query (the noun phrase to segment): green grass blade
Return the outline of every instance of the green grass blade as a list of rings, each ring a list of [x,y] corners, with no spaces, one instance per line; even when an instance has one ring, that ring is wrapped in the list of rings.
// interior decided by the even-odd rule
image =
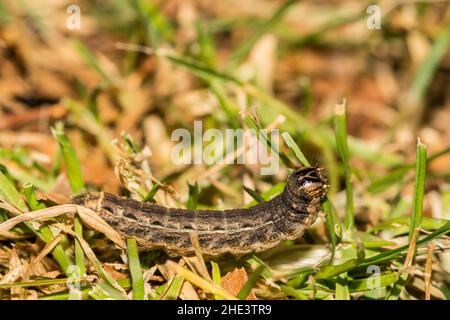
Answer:
[[[394,284],[397,280],[397,274],[393,272],[388,272],[390,273],[383,274],[379,276],[375,276],[367,278],[348,281],[348,287],[350,292],[362,292],[367,291],[374,290],[373,283],[378,283],[380,288],[386,287]]]
[[[316,279],[325,279],[333,277],[341,274],[350,270],[354,267],[358,266],[359,262],[357,259],[351,259],[339,265],[330,265],[326,266],[320,270],[315,275]]]
[[[184,277],[183,277],[179,275],[175,276],[169,287],[164,295],[164,298],[167,300],[176,300],[178,297],[181,291],[182,286],[184,282]]]
[[[368,232],[377,232],[382,230],[402,227],[404,226],[409,228],[412,217],[406,216],[399,217],[387,220],[377,225],[372,227]],[[422,228],[428,231],[433,231],[438,229],[444,226],[449,220],[443,219],[438,219],[427,217],[422,217],[421,228]]]
[[[78,268],[79,275],[82,276],[86,274],[86,270],[84,252],[80,243],[77,238],[76,240],[75,238],[75,263]],[[74,220],[74,230],[76,234],[78,234],[79,237],[83,237],[83,228],[79,218],[77,216]]]
[[[57,124],[56,128],[52,128],[52,132],[58,143],[65,166],[67,177],[72,190],[76,194],[77,194],[85,190],[85,186],[80,164],[74,148],[73,147],[69,139],[64,132],[62,124]],[[78,239],[75,239],[74,247],[75,245],[75,261],[79,275],[84,275],[86,271],[84,256],[84,252]],[[82,225],[78,217],[75,217],[74,222],[74,228],[76,233],[81,237],[83,236],[82,229]]]
[[[130,274],[131,274],[133,294],[133,300],[145,300],[145,295],[144,282],[140,264],[137,246],[137,243],[135,239],[127,239],[127,246],[129,265]]]
[[[220,285],[221,285],[221,274],[219,266],[216,262],[212,261],[210,261],[212,269],[212,279],[215,284]]]
[[[110,77],[108,75],[103,69],[100,65],[97,59],[94,54],[82,41],[78,40],[74,40],[73,45],[75,49],[79,54],[88,66],[95,70],[98,74],[103,80],[107,84],[111,83]]]
[[[221,274],[219,265],[215,262],[211,260],[210,262],[211,264],[212,269],[211,273],[212,275],[212,279],[215,284],[219,286],[221,285]],[[215,295],[215,299],[217,300],[221,300],[222,299],[220,295]]]
[[[299,1],[297,0],[289,0],[279,7],[272,16],[266,22],[259,26],[251,37],[243,42],[233,53],[230,58],[228,62],[228,68],[233,68],[239,64],[246,56],[252,49],[254,45],[258,40],[262,36],[269,31],[277,24],[292,5]]]
[[[423,204],[425,183],[426,171],[426,155],[427,153],[425,145],[419,141],[417,145],[416,158],[416,171],[414,185],[413,208],[410,225],[409,236],[409,240],[411,241],[413,234],[417,228],[420,228],[422,222],[423,212]]]
[[[238,129],[240,126],[238,119],[239,108],[237,107],[235,103],[230,100],[227,96],[223,87],[219,81],[215,80],[212,80],[209,85],[212,92],[216,97],[218,101],[220,106],[227,116],[231,127],[234,129]]]
[[[231,82],[239,85],[243,85],[243,82],[225,73],[219,72],[206,66],[199,63],[183,57],[179,57],[175,55],[169,54],[165,54],[166,57],[175,64],[186,68],[198,76],[208,81],[212,81],[214,80]]]
[[[409,276],[409,272],[404,272],[402,273],[401,273],[398,279],[394,284],[386,298],[388,300],[398,300],[402,291],[406,284]]]
[[[303,166],[308,167],[311,165],[291,136],[288,132],[284,132],[283,131],[282,136],[287,146],[293,151],[297,158]]]
[[[246,186],[243,186],[243,189],[258,203],[264,202],[265,201],[264,199],[259,193],[252,189]]]
[[[192,185],[188,183],[189,193],[189,197],[187,205],[187,208],[190,210],[195,210],[197,207],[198,200],[199,190],[197,182],[196,181],[194,185]]]
[[[423,98],[435,72],[440,62],[447,52],[450,45],[450,23],[440,32],[436,38],[432,47],[428,55],[420,66],[417,71],[416,76],[413,81],[410,90],[411,98],[413,102],[419,102]]]
[[[144,28],[145,36],[145,42],[152,45],[154,47],[158,47],[160,42],[163,40],[169,40],[171,37],[174,31],[170,23],[164,14],[161,10],[160,6],[156,2],[141,0],[133,0],[129,2],[131,3],[133,9],[137,12],[140,19],[141,23]]]
[[[249,113],[245,113],[243,117],[244,121],[250,129],[254,130],[256,137],[272,154],[276,156],[280,159],[288,166],[290,165],[290,161],[286,154],[280,151],[279,147],[276,141],[272,142],[265,130],[261,128],[257,120]]]
[[[363,8],[365,9],[360,12],[349,14],[337,14],[332,16],[332,19],[327,21],[322,25],[308,33],[300,37],[296,36],[289,40],[291,46],[298,48],[303,47],[309,45],[320,44],[323,37],[329,31],[338,27],[363,19],[367,16],[366,7]]]
[[[82,192],[85,188],[83,177],[80,164],[74,148],[68,138],[65,134],[63,130],[62,124],[57,124],[56,128],[52,128],[52,133],[61,149],[63,159],[65,166],[67,177],[72,190],[76,194]]]
[[[25,183],[27,184],[24,184],[22,189],[28,204],[31,210],[35,211],[37,210],[44,209],[46,206],[42,203],[37,200],[36,193],[34,185],[30,183]]]
[[[346,230],[351,232],[354,228],[354,217],[353,194],[353,188],[351,178],[352,174],[351,170],[350,161],[347,138],[347,128],[346,103],[344,100],[343,104],[336,105],[334,117],[335,135],[337,149],[342,160],[345,178],[346,200],[346,212],[345,216],[344,223]]]
[[[46,295],[38,298],[40,299],[38,300],[67,300],[69,297],[70,292],[67,290],[64,291]],[[80,289],[82,299],[87,299],[89,296],[89,292],[93,290],[92,286],[85,286]],[[126,278],[122,279],[118,279],[117,281],[122,288],[127,289],[131,287],[131,282],[129,278]],[[67,279],[65,279],[65,280],[67,284]],[[59,280],[61,279],[56,279]]]
[[[2,169],[0,166],[0,199],[12,205],[16,208],[24,212],[28,211],[28,207],[21,197],[19,193],[15,187],[12,182],[1,169]]]
[[[309,300],[308,296],[303,293],[299,290],[297,290],[289,286],[285,285],[281,285],[281,291],[285,293],[286,295],[291,296],[296,299],[301,300]]]
[[[196,24],[196,29],[199,47],[199,52],[197,56],[199,60],[203,62],[207,65],[212,67],[216,67],[217,57],[217,51],[215,46],[214,39],[209,29],[208,30],[204,23],[197,21]]]
[[[265,268],[265,266],[261,264],[253,271],[253,272],[250,276],[237,295],[237,299],[243,300],[247,298],[259,277]]]
[[[68,300],[69,298],[70,293],[67,291],[62,291],[64,292],[59,292],[42,296],[37,299],[41,300]],[[88,299],[89,295],[89,291],[93,290],[92,289],[91,287],[84,287],[80,289],[80,297],[83,301],[84,300]]]
[[[373,180],[369,188],[370,192],[375,194],[381,192],[385,190],[392,185],[396,183],[411,169],[415,168],[416,164],[415,163],[411,163],[395,168],[384,176]],[[428,163],[446,154],[450,153],[450,147],[447,147],[430,155],[426,160]]]
[[[61,244],[57,244],[52,251],[52,255],[57,262],[61,268],[66,274],[67,276],[71,276],[68,268],[72,265],[72,261],[65,251]],[[35,188],[32,184],[27,183],[23,187],[23,192],[26,198],[27,202],[32,211],[43,209],[47,206],[37,200]],[[44,242],[49,243],[54,239],[53,235],[49,226],[43,225],[39,230],[37,234]],[[84,275],[84,273],[79,273],[80,276]],[[32,229],[31,225],[28,226]]]
[[[159,189],[161,188],[161,184],[159,183],[154,183],[151,189],[143,199],[142,201],[145,202],[155,202],[154,197]]]
[[[337,300],[350,300],[350,292],[348,287],[347,278],[347,273],[343,273],[339,275],[338,274],[337,279],[335,291],[335,296]]]
[[[73,262],[67,254],[61,244],[59,244],[53,249],[52,254],[53,256],[60,266],[61,268],[68,277],[71,277],[72,275],[70,271],[70,266],[72,266]],[[49,243],[53,240],[54,237],[50,227],[46,226],[42,226],[39,231],[40,237],[44,242]],[[31,226],[30,224],[30,228],[32,228]]]
[[[260,195],[264,201],[268,201],[269,200],[275,196],[282,192],[285,186],[285,182],[280,182],[272,187],[268,190]],[[253,206],[258,203],[256,200],[255,200],[248,203],[244,206],[242,207],[247,208]]]
[[[80,282],[86,279],[84,277],[80,277],[78,278],[67,278],[49,279],[45,279],[29,281],[20,282],[16,282],[9,284],[0,284],[0,289],[12,288],[19,287],[32,287],[47,286],[64,284]]]
[[[96,300],[126,300],[126,296],[122,294],[107,281],[106,281],[102,279],[101,280],[91,288],[93,289],[89,291],[89,295]]]
[[[331,249],[332,251],[330,259],[330,264],[332,264],[334,260],[336,248],[337,240],[337,236],[335,230],[335,226],[333,214],[333,209],[329,199],[326,199],[322,205],[323,210],[326,214],[326,225],[329,237],[330,237],[331,245]]]
[[[386,251],[374,256],[367,258],[359,264],[357,259],[353,259],[339,265],[326,266],[320,270],[316,273],[316,279],[324,279],[332,277],[351,270],[357,268],[363,268],[372,265],[377,265],[389,261],[396,259],[404,254],[409,248],[409,244],[397,248]],[[450,232],[450,220],[447,223],[437,230],[422,239],[418,240],[416,244],[418,246],[422,246],[427,244],[433,240],[437,238]]]

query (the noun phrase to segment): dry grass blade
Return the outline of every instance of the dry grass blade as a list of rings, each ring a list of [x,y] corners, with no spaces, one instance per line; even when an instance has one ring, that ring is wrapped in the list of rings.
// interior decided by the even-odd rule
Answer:
[[[0,200],[0,208],[5,210],[11,213],[16,216],[22,214],[22,212],[13,206],[8,203],[4,202]]]
[[[121,248],[126,248],[125,242],[119,234],[113,229],[97,214],[92,210],[81,206],[70,204],[64,204],[66,205],[61,205],[30,212],[28,212],[10,219],[0,224],[0,233],[9,230],[18,224],[23,222],[40,221],[47,220],[66,214],[73,214],[78,213],[87,226],[104,234],[117,245]]]
[[[195,252],[195,257],[182,257],[191,268],[192,270],[196,270],[203,278],[209,281],[213,281],[212,280],[209,274],[204,260],[201,251],[201,249],[198,238],[198,235],[191,233],[190,236]]]
[[[0,284],[4,285],[5,284],[10,284],[15,282],[23,273],[26,269],[26,266],[20,265],[9,270],[0,281]]]
[[[77,211],[80,217],[85,224],[90,228],[99,232],[103,233],[108,238],[115,243],[118,247],[122,249],[126,248],[126,244],[124,240],[115,229],[112,228],[108,223],[92,210],[81,206],[77,206]]]
[[[157,266],[159,270],[163,275],[167,279],[171,279],[175,276],[178,269],[184,264],[185,260],[180,260],[179,264],[178,264],[171,260],[167,260],[164,264],[158,264]],[[199,297],[196,291],[190,282],[184,281],[179,297],[184,300],[199,300]]]
[[[0,233],[9,230],[18,224],[24,222],[28,222],[46,220],[60,216],[65,214],[76,213],[77,209],[75,205],[60,205],[62,206],[57,206],[35,211],[25,213],[10,219],[0,224]]]
[[[429,244],[427,252],[427,258],[425,266],[425,273],[424,277],[425,283],[425,299],[430,301],[431,297],[431,283],[432,263],[433,253],[435,246],[433,242]]]
[[[416,229],[414,229],[409,245],[406,257],[404,262],[403,269],[401,272],[408,269],[412,264],[416,249],[416,242],[418,237],[420,233],[420,229],[418,228]]]
[[[25,272],[25,277],[27,277],[32,274],[34,273],[34,269],[36,265],[56,247],[60,242],[64,235],[60,234],[59,234],[50,242],[46,244],[46,245],[39,253],[31,262]]]
[[[210,282],[202,278],[190,271],[183,267],[180,267],[176,273],[186,278],[185,279],[206,292],[220,296],[227,300],[237,300],[237,298],[232,295],[222,288],[213,283]]]

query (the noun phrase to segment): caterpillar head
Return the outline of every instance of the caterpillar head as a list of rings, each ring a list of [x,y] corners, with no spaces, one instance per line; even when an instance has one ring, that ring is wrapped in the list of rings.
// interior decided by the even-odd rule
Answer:
[[[298,198],[302,199],[306,201],[311,201],[317,199],[321,202],[325,200],[326,195],[328,186],[326,178],[322,168],[310,167],[307,167],[295,170],[287,179],[287,187],[290,193],[294,196]]]

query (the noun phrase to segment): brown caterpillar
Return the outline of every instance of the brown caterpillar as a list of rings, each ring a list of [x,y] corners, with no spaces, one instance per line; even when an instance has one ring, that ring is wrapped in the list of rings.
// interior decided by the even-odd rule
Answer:
[[[250,208],[234,209],[222,211],[216,210],[192,210],[169,208],[154,204],[145,203],[102,192],[95,192],[87,193],[77,196],[71,201],[75,204],[82,205],[98,211],[99,215],[122,235],[128,238],[135,238],[143,249],[162,248],[171,256],[186,256],[194,253],[194,248],[191,241],[191,233],[197,234],[201,252],[206,256],[216,256],[228,253],[239,256],[252,252],[260,252],[276,246],[281,240],[296,239],[302,236],[306,228],[310,226],[316,219],[322,203],[326,196],[327,183],[322,168],[308,167],[294,171],[288,178],[284,191],[269,201],[260,203]]]

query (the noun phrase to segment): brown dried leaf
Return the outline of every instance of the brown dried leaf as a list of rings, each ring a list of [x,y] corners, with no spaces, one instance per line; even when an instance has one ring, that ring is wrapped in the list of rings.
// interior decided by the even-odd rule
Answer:
[[[109,273],[112,277],[113,278],[117,280],[118,279],[123,279],[128,277],[127,275],[116,270],[109,264],[103,264],[103,267],[105,271]]]
[[[233,295],[237,295],[242,288],[245,283],[247,282],[248,278],[245,268],[235,268],[234,270],[226,274],[221,280],[221,284],[222,288],[228,291]],[[255,295],[252,290],[246,298],[246,300],[257,300]]]

